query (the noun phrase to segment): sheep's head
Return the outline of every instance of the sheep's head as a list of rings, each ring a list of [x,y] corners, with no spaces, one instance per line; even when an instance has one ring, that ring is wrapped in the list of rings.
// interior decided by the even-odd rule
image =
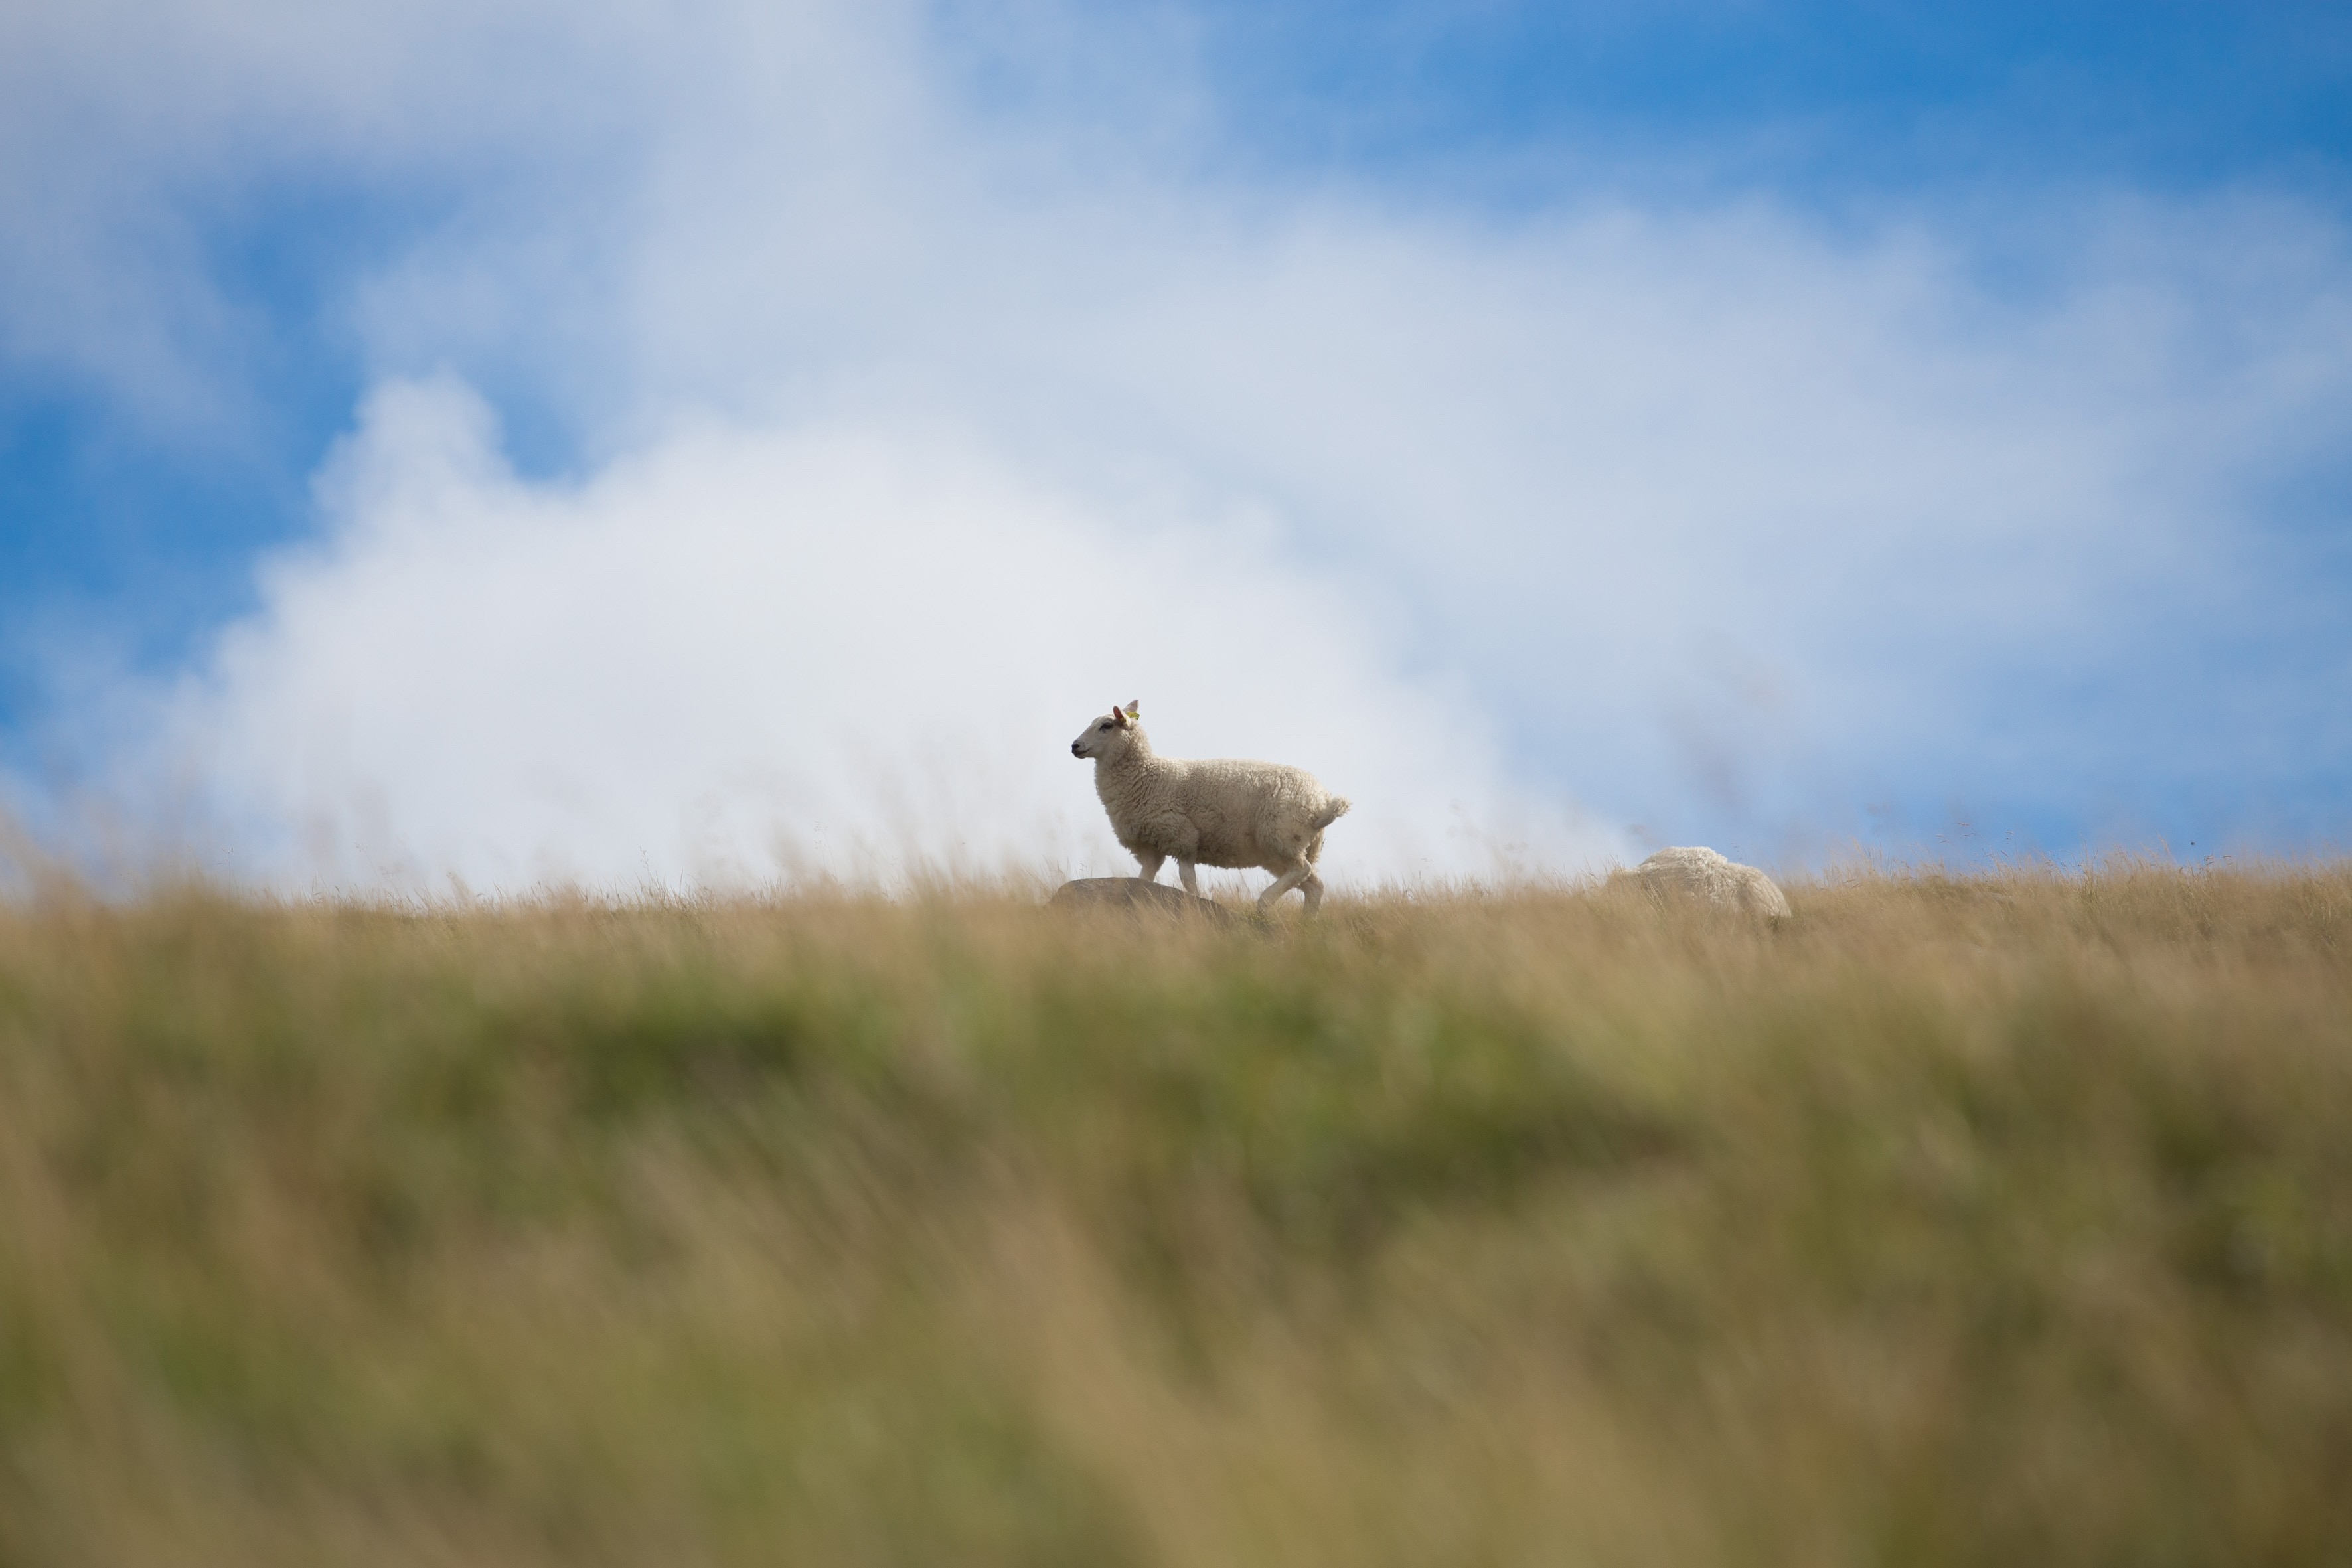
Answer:
[[[1124,754],[1134,739],[1139,735],[1139,700],[1128,703],[1123,709],[1114,705],[1108,715],[1092,721],[1071,745],[1072,755],[1083,759],[1109,759]]]

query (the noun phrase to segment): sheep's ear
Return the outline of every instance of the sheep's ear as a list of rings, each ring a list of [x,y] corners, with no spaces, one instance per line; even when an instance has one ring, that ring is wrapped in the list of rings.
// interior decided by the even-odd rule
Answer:
[[[1139,718],[1139,700],[1129,702],[1124,710],[1128,720],[1132,722]]]

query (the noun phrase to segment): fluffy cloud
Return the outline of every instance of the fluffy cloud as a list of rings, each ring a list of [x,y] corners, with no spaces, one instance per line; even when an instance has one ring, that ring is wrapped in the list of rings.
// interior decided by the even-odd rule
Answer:
[[[1013,115],[975,109],[926,12],[895,6],[373,8],[258,29],[191,2],[163,28],[195,63],[158,115],[232,165],[262,125],[320,173],[377,191],[434,190],[441,217],[370,258],[335,302],[380,387],[321,485],[320,542],[268,568],[263,602],[163,706],[162,732],[258,860],[352,876],[750,875],[769,864],[1104,862],[1066,731],[1113,697],[1141,695],[1168,749],[1294,757],[1360,799],[1346,852],[1358,876],[1486,868],[1493,851],[1564,869],[1624,848],[1616,824],[1761,855],[1798,854],[1888,802],[1916,816],[1956,796],[2081,828],[2105,800],[2201,788],[2210,756],[2252,758],[2284,732],[2304,776],[2352,765],[2332,694],[2352,669],[2326,609],[2342,585],[2274,497],[2336,449],[2352,410],[2352,253],[2333,220],[2276,199],[2096,200],[2061,210],[1848,214],[1835,225],[1763,198],[1692,205],[1573,194],[1511,221],[1381,192],[1213,176],[1213,110],[1181,65],[1114,52],[1117,82]],[[454,371],[566,439],[565,478],[519,480]],[[1031,14],[1024,48],[1097,60],[1049,10]]]
[[[1068,742],[1091,715],[1140,692],[1163,750],[1275,755],[1314,768],[1358,801],[1334,868],[1346,882],[1575,866],[1610,856],[1616,839],[1505,786],[1479,717],[1432,689],[1383,675],[1375,626],[1363,609],[1284,564],[1250,518],[1118,517],[1087,498],[1034,480],[955,432],[836,424],[757,432],[717,426],[681,431],[575,488],[520,483],[500,462],[488,411],[467,388],[446,382],[383,387],[323,481],[330,540],[269,570],[262,611],[224,640],[206,675],[177,697],[177,734],[255,874],[278,881],[520,887],[545,881],[740,883],[816,873],[898,883],[911,870],[1126,869]]]

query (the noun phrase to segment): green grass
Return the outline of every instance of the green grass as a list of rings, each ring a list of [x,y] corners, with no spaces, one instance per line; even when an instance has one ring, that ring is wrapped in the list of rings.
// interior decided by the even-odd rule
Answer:
[[[700,1564],[2267,1563],[2352,1562],[2352,868],[2204,873],[2120,865],[2087,877],[1892,875],[1790,889],[1796,918],[1776,930],[1656,909],[1628,889],[1343,901],[1317,923],[1223,934],[1066,921],[1006,897],[513,907],[455,912],[259,905],[198,891],[108,907],[60,895],[0,911],[0,1564]]]

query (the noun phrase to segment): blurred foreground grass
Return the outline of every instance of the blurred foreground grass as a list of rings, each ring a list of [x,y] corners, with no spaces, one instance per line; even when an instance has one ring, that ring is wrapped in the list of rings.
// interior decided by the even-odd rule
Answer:
[[[2125,866],[2087,876],[1890,877],[1791,889],[1797,916],[1777,931],[1662,911],[1623,889],[1332,903],[1320,924],[1223,935],[1069,923],[1010,899],[529,907],[426,914],[175,895],[112,909],[62,897],[0,911],[0,1564],[695,1564],[2273,1563],[2352,1562],[2352,867],[2212,874]]]

